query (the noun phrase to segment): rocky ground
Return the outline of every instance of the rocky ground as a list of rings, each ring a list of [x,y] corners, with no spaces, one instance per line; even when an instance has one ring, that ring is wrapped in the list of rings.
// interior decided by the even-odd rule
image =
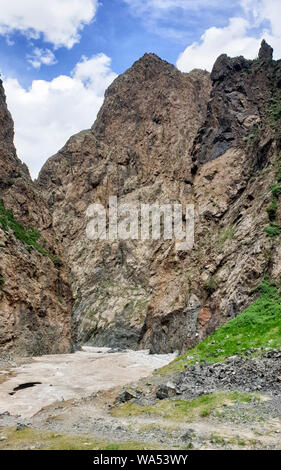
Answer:
[[[7,412],[0,415],[0,449],[86,448],[101,449],[272,449],[281,449],[281,350],[269,351],[260,357],[231,357],[223,363],[206,363],[189,367],[183,372],[167,376],[159,372],[128,385],[94,393],[87,397],[56,402],[43,408],[29,419],[11,415]]]
[[[159,397],[167,398],[171,395],[177,395],[185,399],[189,399],[197,397],[203,394],[207,394],[222,390],[239,390],[247,392],[263,392],[278,396],[281,391],[281,350],[265,352],[261,357],[248,357],[235,356],[227,358],[225,362],[212,363],[207,361],[202,363],[191,366],[184,372],[173,379],[173,383],[169,385],[161,385],[157,393]],[[248,355],[256,351],[249,350]]]

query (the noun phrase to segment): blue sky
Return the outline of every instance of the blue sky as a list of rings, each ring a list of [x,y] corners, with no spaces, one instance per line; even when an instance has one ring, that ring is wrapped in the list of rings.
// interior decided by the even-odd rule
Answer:
[[[105,89],[117,75],[123,72],[146,52],[153,52],[185,72],[198,68],[210,70],[216,57],[223,52],[233,56],[242,54],[249,58],[256,58],[261,39],[265,37],[275,48],[275,58],[281,57],[281,36],[279,25],[281,14],[281,0],[235,0],[229,3],[216,0],[102,0],[47,0],[0,0],[0,68],[6,91],[8,104],[15,120],[15,141],[19,157],[28,164],[34,178],[45,160],[59,149],[73,133],[91,126],[102,103]]]

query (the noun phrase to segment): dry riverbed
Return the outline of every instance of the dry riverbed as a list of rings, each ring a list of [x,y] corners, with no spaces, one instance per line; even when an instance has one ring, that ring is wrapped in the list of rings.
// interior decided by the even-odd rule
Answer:
[[[100,348],[84,348],[84,350],[71,355],[39,357],[17,366],[2,368],[0,386],[0,449],[186,449],[281,449],[280,396],[263,393],[247,393],[239,391],[217,391],[185,401],[180,395],[158,400],[156,391],[166,378],[154,372],[172,360],[175,355],[149,355],[147,351],[133,351],[115,352]]]
[[[99,348],[85,347],[80,351],[73,354],[43,356],[33,358],[32,362],[1,371],[2,381],[0,385],[0,415],[7,412],[13,415],[18,415],[22,418],[30,418],[44,407],[58,401],[81,398],[86,397],[97,391],[108,390],[114,387],[128,384],[149,375],[155,370],[169,363],[176,356],[172,354],[164,355],[149,355],[149,351],[135,351],[113,352],[107,348]]]

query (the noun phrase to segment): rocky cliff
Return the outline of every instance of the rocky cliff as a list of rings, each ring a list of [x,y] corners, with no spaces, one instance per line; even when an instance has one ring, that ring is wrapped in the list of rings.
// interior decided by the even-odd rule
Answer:
[[[72,346],[71,329],[72,296],[67,277],[67,272],[59,255],[60,250],[52,225],[52,218],[49,210],[37,186],[32,182],[27,167],[21,163],[17,156],[13,141],[13,122],[7,107],[2,82],[0,82],[0,354],[6,356],[39,355],[47,353],[57,353],[70,351]]]
[[[192,158],[192,179],[190,199],[196,206],[195,247],[191,252],[183,253],[176,261],[171,254],[157,270],[156,287],[142,333],[141,343],[155,350],[166,351],[176,347],[180,349],[189,348],[227,320],[236,316],[255,299],[251,291],[266,277],[280,284],[281,265],[280,260],[280,208],[279,201],[281,174],[280,146],[281,72],[281,62],[272,61],[272,49],[263,41],[258,60],[247,61],[242,57],[231,59],[224,54],[218,58],[211,74],[212,86],[205,122],[198,132],[191,150]],[[167,271],[172,276],[167,279]]]
[[[127,71],[116,79],[106,92],[104,103],[92,128],[71,137],[64,147],[44,165],[38,179],[39,195],[27,197],[43,210],[32,209],[33,219],[46,238],[56,236],[61,255],[70,270],[69,277],[75,302],[73,308],[73,327],[76,342],[119,347],[148,347],[154,352],[167,352],[186,349],[193,346],[219,326],[237,315],[254,300],[253,290],[266,276],[276,282],[281,281],[280,210],[279,199],[281,192],[280,152],[281,92],[281,61],[272,61],[272,49],[263,41],[258,59],[250,62],[242,57],[232,59],[223,54],[218,58],[211,74],[197,69],[186,75],[153,54],[146,54]],[[93,203],[100,203],[107,208],[109,196],[117,196],[119,203],[168,203],[195,204],[195,245],[191,251],[176,251],[173,240],[107,240],[91,241],[86,237],[87,209]],[[18,219],[28,224],[30,211],[22,211],[22,204],[16,197],[24,197],[27,191],[19,188],[28,179],[28,188],[32,188],[27,171],[16,163],[15,168],[22,174],[11,187],[3,188],[5,205],[13,208]],[[53,277],[49,286],[52,300],[59,313],[37,295],[37,309],[44,305],[45,321],[52,309],[55,319],[65,318],[63,308],[70,305],[66,292],[63,303],[54,303]],[[45,278],[46,266],[42,266],[41,278],[31,282],[38,286]],[[48,266],[47,273],[51,266],[49,258],[40,256]],[[28,289],[31,304],[35,298]],[[31,256],[40,257],[34,249]],[[23,294],[15,289],[20,300]],[[50,246],[56,246],[50,238]]]
[[[120,203],[142,203],[188,201],[192,186],[191,163],[191,151],[193,140],[205,119],[211,84],[208,72],[196,71],[185,75],[153,54],[147,54],[136,62],[131,69],[116,79],[106,92],[104,104],[93,127],[71,138],[64,148],[47,162],[40,173],[39,180],[52,211],[55,230],[60,233],[65,253],[71,267],[71,280],[75,297],[74,316],[78,329],[78,342],[89,342],[97,345],[124,346],[137,347],[142,336],[142,331],[149,309],[156,305],[155,295],[159,295],[169,284],[167,295],[169,299],[165,307],[165,314],[170,313],[178,288],[172,284],[174,274],[177,270],[173,244],[161,241],[155,242],[145,242],[126,240],[88,242],[86,235],[86,223],[85,211],[92,202],[101,203],[107,208],[109,196],[116,195]],[[171,270],[165,268],[166,261],[171,258],[174,266]]]
[[[271,226],[277,226],[280,215],[278,203],[272,221],[266,209],[275,197],[270,189],[276,182],[279,165],[280,143],[277,130],[279,116],[275,114],[278,107],[281,73],[280,62],[272,61],[272,49],[264,41],[257,61],[248,61],[241,57],[230,59],[224,54],[217,59],[211,75],[200,70],[184,74],[152,54],[147,54],[125,73],[116,79],[106,92],[104,104],[93,127],[71,138],[64,148],[47,162],[41,172],[39,181],[52,212],[54,227],[61,235],[64,250],[71,269],[71,280],[75,295],[74,317],[78,328],[78,342],[114,346],[149,347],[152,351],[164,352],[191,347],[221,324],[240,313],[252,301],[251,290],[267,275],[277,280],[280,275],[280,245],[278,237],[270,236]],[[101,241],[89,242],[85,234],[87,207],[94,201],[106,206],[110,195],[118,196],[119,202],[150,203],[193,203],[196,209],[195,248],[188,252],[176,252],[173,241]]]

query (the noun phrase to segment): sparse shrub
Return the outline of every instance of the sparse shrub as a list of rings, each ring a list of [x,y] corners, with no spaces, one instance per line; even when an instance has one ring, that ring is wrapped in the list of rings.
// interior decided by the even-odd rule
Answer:
[[[49,255],[49,258],[53,261],[54,265],[56,268],[60,268],[63,264],[62,260],[57,256]]]
[[[94,310],[90,312],[90,316],[96,316],[98,313],[98,311],[96,310]]]
[[[270,238],[273,238],[280,235],[280,229],[278,225],[276,224],[272,224],[265,227],[265,231]]]
[[[276,184],[272,186],[271,185],[271,190],[274,198],[277,198],[281,193],[281,186],[280,184]]]
[[[222,251],[223,248],[225,243],[228,239],[233,239],[235,238],[234,233],[234,228],[231,226],[220,233],[219,238],[217,243],[219,251]]]
[[[273,195],[271,204],[267,207],[267,211],[269,218],[270,222],[269,226],[265,227],[265,231],[269,237],[273,238],[279,235],[280,234],[280,230],[279,226],[275,223],[277,213],[279,205],[278,200],[278,198],[281,193],[281,185],[277,184],[275,184],[271,186],[272,195]],[[278,182],[279,181],[278,179],[280,175],[276,177]]]
[[[281,118],[281,103],[280,98],[274,98],[271,100],[271,104],[269,108],[269,112],[272,119],[272,120],[277,121],[279,121]]]
[[[274,130],[276,134],[280,134],[280,130],[281,112],[281,97],[279,96],[277,97],[276,97],[271,100],[271,104],[268,109],[268,119],[270,127]]]
[[[243,139],[246,143],[248,147],[252,150],[253,150],[258,147],[259,141],[260,140],[259,133],[259,128],[256,123],[253,126],[246,137]]]
[[[212,293],[216,291],[218,282],[215,276],[211,276],[209,279],[204,282],[204,287],[207,292],[211,295]]]
[[[270,221],[274,221],[275,220],[278,208],[279,205],[277,200],[276,197],[274,197],[271,204],[267,207],[267,211],[269,218]]]
[[[210,441],[215,444],[220,445],[225,445],[226,443],[225,439],[222,437],[218,435],[211,433],[210,437]]]

